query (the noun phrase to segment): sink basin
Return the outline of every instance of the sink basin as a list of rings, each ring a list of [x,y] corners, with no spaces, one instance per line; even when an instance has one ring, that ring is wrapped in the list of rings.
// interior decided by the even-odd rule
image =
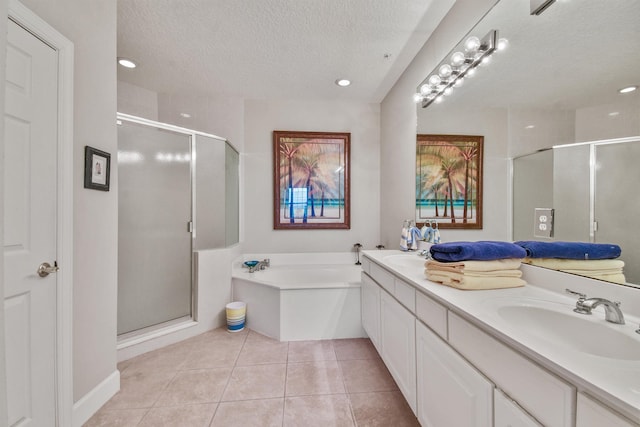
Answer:
[[[383,258],[384,262],[393,267],[404,268],[408,268],[424,270],[425,258],[418,255],[414,253],[404,254],[390,255]]]
[[[573,306],[551,302],[537,301],[523,301],[516,303],[510,302],[496,307],[495,314],[511,326],[528,335],[547,341],[551,344],[579,352],[601,357],[622,360],[640,360],[640,335],[635,334],[629,326],[613,324],[605,321],[603,312],[595,312],[591,315],[583,315],[573,312]]]

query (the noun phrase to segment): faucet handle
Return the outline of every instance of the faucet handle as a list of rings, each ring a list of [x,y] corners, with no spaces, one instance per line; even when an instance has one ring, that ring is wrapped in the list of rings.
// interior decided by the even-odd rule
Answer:
[[[586,294],[574,291],[567,288],[564,290],[568,293],[579,297],[579,300],[584,300],[588,297],[587,296]]]
[[[586,300],[586,294],[580,293],[566,288],[565,291],[570,294],[575,295],[579,297],[578,301],[576,302],[576,306],[573,311],[580,314],[591,314],[591,310],[592,308],[583,304]]]

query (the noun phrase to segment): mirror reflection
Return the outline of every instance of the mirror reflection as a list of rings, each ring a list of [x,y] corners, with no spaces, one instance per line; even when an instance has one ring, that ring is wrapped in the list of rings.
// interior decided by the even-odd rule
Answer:
[[[498,37],[508,39],[508,49],[491,56],[491,62],[438,103],[424,108],[418,105],[417,134],[484,134],[486,155],[490,161],[492,154],[489,147],[499,145],[502,153],[513,159],[513,240],[550,240],[534,236],[534,208],[553,208],[555,215],[553,240],[608,242],[621,245],[627,282],[640,283],[640,267],[637,263],[640,245],[635,238],[633,218],[640,209],[632,187],[640,180],[635,172],[640,154],[640,90],[621,93],[621,89],[640,85],[640,1],[626,0],[605,3],[596,0],[556,2],[540,16],[529,15],[529,0],[503,0],[496,5],[468,35],[484,34],[493,29],[498,30]]]

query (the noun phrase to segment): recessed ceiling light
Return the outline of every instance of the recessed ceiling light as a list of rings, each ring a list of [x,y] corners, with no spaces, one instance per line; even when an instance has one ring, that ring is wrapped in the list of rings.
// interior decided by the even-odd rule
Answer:
[[[188,113],[183,113],[185,112],[181,113],[180,112],[180,116],[184,118],[191,118],[191,115]]]
[[[525,126],[525,129],[531,129],[535,128],[535,125],[529,125]]]
[[[612,117],[615,116],[619,115],[620,113],[616,111],[613,112],[608,113],[608,115]]]
[[[632,92],[638,89],[638,86],[634,86],[629,86],[621,89],[620,88],[618,92],[622,94]]]
[[[118,59],[118,63],[122,66],[126,68],[134,68],[136,67],[136,63],[129,59],[120,57]]]
[[[351,81],[347,79],[337,79],[335,82],[338,86],[345,87],[349,86],[351,83]]]

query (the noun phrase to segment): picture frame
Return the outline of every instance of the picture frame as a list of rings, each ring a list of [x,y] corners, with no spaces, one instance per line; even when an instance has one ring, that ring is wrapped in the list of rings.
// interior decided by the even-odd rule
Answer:
[[[483,153],[484,137],[476,135],[436,135],[418,134],[416,146],[416,224],[437,223],[438,228],[449,229],[482,229],[483,175]]]
[[[85,160],[84,183],[84,188],[92,189],[102,191],[109,191],[110,185],[110,153],[105,152],[89,146],[85,146]]]
[[[274,172],[273,229],[350,229],[350,133],[332,132],[282,131],[276,129],[273,133],[273,166]]]

